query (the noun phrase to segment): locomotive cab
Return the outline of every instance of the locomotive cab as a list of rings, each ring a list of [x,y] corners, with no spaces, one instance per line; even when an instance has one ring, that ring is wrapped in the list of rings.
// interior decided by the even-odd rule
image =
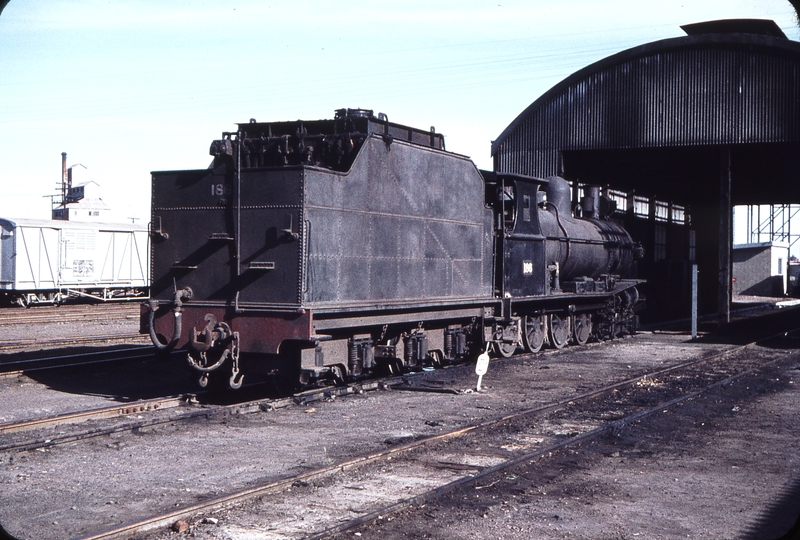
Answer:
[[[585,217],[575,215],[571,207],[571,188],[565,180],[559,177],[544,179],[519,175],[500,175],[486,171],[482,172],[487,179],[487,193],[492,194],[498,242],[497,252],[503,255],[499,257],[497,289],[503,297],[520,298],[564,292],[580,292],[603,291],[609,276],[622,277],[631,267],[634,260],[643,256],[640,244],[633,241],[626,231],[610,219],[615,207],[613,202],[600,194],[598,188],[590,188],[590,193],[577,208]]]

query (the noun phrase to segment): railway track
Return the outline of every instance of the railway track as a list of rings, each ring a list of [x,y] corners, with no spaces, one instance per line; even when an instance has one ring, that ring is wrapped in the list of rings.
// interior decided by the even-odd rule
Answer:
[[[37,351],[63,348],[101,346],[125,343],[145,345],[150,342],[147,337],[138,333],[138,305],[118,305],[103,304],[99,305],[57,306],[38,306],[30,309],[14,308],[0,309],[0,327],[4,328],[0,336],[0,371],[7,371],[8,365],[17,361],[15,355]]]
[[[71,322],[93,322],[101,318],[130,319],[138,320],[140,299],[135,302],[120,304],[98,304],[76,305],[46,306],[36,306],[29,308],[10,307],[0,308],[0,327],[17,325],[38,324],[61,324]]]
[[[162,538],[157,531],[183,521],[199,527],[203,517],[225,511],[232,522],[247,512],[246,506],[256,500],[263,526],[280,532],[282,536],[323,538],[343,533],[414,505],[418,505],[467,483],[476,484],[519,463],[532,460],[570,445],[576,445],[687,401],[786,359],[786,355],[769,355],[758,346],[766,340],[759,341],[655,370],[557,401],[421,439],[394,444],[387,449],[225,494],[184,508],[102,532],[83,536],[84,540],[126,538],[155,530],[153,538]],[[377,387],[415,390],[413,381],[379,382]],[[264,410],[276,405],[260,402],[255,410]]]
[[[47,448],[91,438],[123,432],[128,432],[169,422],[184,421],[201,417],[211,418],[277,410],[297,404],[302,405],[376,390],[382,388],[403,388],[403,377],[395,377],[344,386],[311,390],[297,394],[292,397],[241,402],[228,405],[204,405],[203,401],[214,393],[202,391],[190,394],[145,400],[138,400],[122,404],[38,417],[19,421],[0,423],[0,452],[16,452]],[[112,425],[82,429],[79,425],[94,420],[116,420],[120,421]],[[30,438],[19,434],[36,431]],[[134,355],[125,359],[146,357],[141,355]],[[112,360],[98,360],[105,363]]]
[[[567,436],[562,440],[555,440],[542,437],[542,444],[532,449],[524,450],[513,457],[492,466],[482,467],[473,467],[474,471],[467,475],[410,498],[386,505],[345,523],[329,527],[321,532],[306,537],[310,539],[337,538],[340,534],[358,529],[376,520],[387,517],[415,506],[424,506],[429,502],[458,488],[469,485],[478,490],[493,486],[498,482],[497,477],[526,462],[532,462],[567,448],[579,445],[638,422],[652,415],[665,412],[678,405],[697,398],[710,391],[725,386],[754,373],[759,370],[785,360],[785,358],[777,358],[761,363],[754,362],[752,366],[727,377],[709,383],[695,390],[664,401],[658,401],[652,406],[648,407],[631,403],[639,397],[633,392],[616,401],[617,405],[634,411],[628,415],[601,423],[592,429]],[[484,427],[496,428],[505,423],[507,427],[514,426],[519,417],[516,416]],[[643,378],[640,382],[644,387],[653,384],[667,384],[663,381]],[[559,405],[576,410],[575,399]]]
[[[51,447],[95,437],[156,425],[176,420],[175,416],[163,416],[141,420],[125,421],[130,417],[136,417],[144,413],[153,413],[179,407],[187,403],[187,398],[180,396],[149,400],[143,400],[131,403],[30,419],[24,421],[0,423],[0,452],[17,452]],[[104,419],[121,419],[123,422],[110,426],[93,426],[88,429],[66,429],[65,425],[74,425],[90,421]],[[53,434],[41,437],[15,439],[13,435],[28,431],[52,429],[57,427],[60,429]],[[177,418],[184,419],[199,415],[197,411],[180,414]]]
[[[330,386],[305,390],[290,397],[237,401],[229,405],[203,406],[214,393],[202,390],[182,395],[149,400],[139,400],[121,404],[44,416],[13,422],[0,423],[0,437],[7,438],[0,446],[0,451],[13,452],[46,448],[100,436],[129,431],[173,421],[182,421],[204,416],[236,415],[278,410],[295,405],[306,406],[316,403],[377,390],[459,394],[462,390],[436,386],[432,387],[414,384],[409,376],[390,376],[339,386]],[[12,370],[0,373],[0,377],[11,377],[43,370],[56,370],[72,367],[151,358],[153,354],[152,346],[147,345],[130,349],[61,355],[51,357],[26,359],[6,363],[1,366]],[[81,429],[78,425],[93,420],[104,420],[119,419],[121,423],[100,428]],[[247,383],[234,397],[242,396],[250,388],[258,388],[264,385]],[[32,437],[19,436],[18,433],[37,431]],[[617,385],[624,386],[638,380],[638,376]],[[139,419],[130,419],[130,415],[138,415]],[[169,410],[169,415],[157,414]],[[149,414],[157,418],[142,417]],[[16,434],[14,439],[9,438],[11,434]],[[729,353],[724,351],[719,357]]]
[[[103,304],[99,305],[55,306],[39,306],[30,309],[12,308],[0,309],[0,328],[4,329],[0,335],[0,352],[6,358],[0,358],[0,370],[4,370],[12,355],[59,348],[100,346],[127,343],[144,345],[149,342],[146,337],[138,333],[138,305],[118,305]]]
[[[19,338],[11,340],[0,340],[0,350],[7,354],[9,353],[27,351],[34,349],[52,349],[73,347],[80,346],[99,346],[124,343],[144,344],[149,342],[149,338],[138,334],[125,334],[123,335],[111,335],[81,336],[50,338]],[[0,364],[1,367],[6,364]]]

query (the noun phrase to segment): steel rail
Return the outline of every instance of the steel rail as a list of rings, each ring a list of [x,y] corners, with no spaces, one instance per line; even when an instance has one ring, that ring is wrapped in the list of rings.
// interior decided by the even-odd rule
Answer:
[[[327,389],[310,391],[286,398],[266,399],[209,408],[196,409],[164,419],[142,420],[105,428],[93,428],[89,431],[72,433],[6,444],[0,443],[0,451],[22,451],[54,446],[98,436],[102,436],[165,423],[187,420],[203,416],[212,416],[218,414],[247,414],[259,411],[272,411],[287,407],[295,403],[305,404],[328,398],[353,394],[362,394],[366,391],[389,387],[389,383],[375,381]],[[132,402],[127,404],[36,418],[29,420],[0,424],[0,434],[34,430],[67,423],[75,424],[94,419],[105,419],[184,406],[200,404],[197,398],[206,395],[209,391],[201,391],[192,394]]]
[[[189,519],[198,514],[233,506],[251,499],[290,487],[295,482],[306,482],[332,475],[353,467],[379,461],[441,441],[457,438],[477,430],[486,429],[513,420],[544,413],[582,401],[608,394],[625,387],[633,386],[644,378],[653,378],[670,372],[741,353],[758,344],[787,334],[782,332],[746,344],[643,374],[587,392],[462,428],[412,441],[389,449],[357,457],[349,460],[218,497],[163,514],[83,537],[77,540],[119,540],[126,539],[135,534],[140,534],[171,525],[178,519]],[[644,412],[637,413],[625,419],[615,421],[562,442],[557,447],[575,443],[600,434],[624,422],[640,418],[674,404],[691,399],[710,389],[763,367],[773,362],[768,362],[716,382],[702,389],[666,402]],[[371,512],[363,517],[368,521],[387,511],[395,512],[405,505],[415,504],[418,498],[432,495],[422,495],[386,507],[377,512]],[[356,526],[348,523],[326,530],[315,537],[324,537]],[[511,459],[507,467],[551,450],[538,450],[526,457]],[[472,477],[438,487],[429,493],[438,493],[447,486],[451,489],[457,486],[459,481],[470,481]],[[503,463],[485,470],[485,472],[501,470]]]
[[[143,342],[146,336],[138,334],[133,334],[119,335],[79,336],[65,338],[51,339],[32,338],[26,339],[4,340],[0,340],[0,350],[5,352],[22,350],[32,345],[36,345],[40,348],[53,348],[67,345],[71,346],[115,342],[134,342],[138,341]]]
[[[394,376],[345,386],[306,390],[288,398],[267,399],[229,405],[214,409],[206,409],[204,414],[226,411],[240,414],[281,409],[296,403],[304,405],[334,397],[340,397],[380,389],[399,391],[417,391],[443,393],[459,393],[453,389],[416,387],[407,384],[407,376]],[[60,424],[82,422],[89,419],[106,419],[134,413],[155,411],[158,407],[151,407],[148,403],[158,403],[157,399],[132,403],[122,406],[114,406],[85,411],[42,417],[29,421],[0,423],[0,434],[37,429]],[[634,384],[643,378],[659,376],[703,362],[711,361],[744,351],[758,342],[753,342],[738,347],[643,374],[573,397],[528,409],[494,420],[498,422],[530,414],[541,414],[565,405],[570,401],[590,399]],[[25,450],[53,446],[87,438],[121,432],[150,425],[150,420],[113,427],[31,441],[26,441],[0,446],[0,451]],[[37,369],[51,369],[141,358],[145,355],[29,369],[0,375],[19,374]],[[202,391],[188,396],[161,398],[168,400],[179,399],[185,402],[193,401],[208,392]],[[179,421],[196,417],[193,412],[170,418],[170,421]],[[113,413],[118,409],[128,411],[121,414]]]
[[[172,397],[138,401],[126,404],[48,416],[39,417],[18,422],[8,422],[0,423],[0,435],[41,428],[53,425],[68,423],[79,423],[87,420],[111,418],[176,407],[185,404],[189,399],[185,396],[170,396]],[[0,446],[0,452],[13,448],[13,445]]]
[[[375,390],[386,385],[397,382],[400,378],[393,378],[383,382],[369,381],[359,384],[306,391],[291,397],[259,400],[191,411],[162,420],[144,420],[106,428],[94,428],[88,431],[67,434],[5,444],[0,443],[0,451],[21,451],[54,446],[93,437],[108,435],[163,423],[186,420],[205,415],[224,414],[246,414],[258,411],[268,411],[281,409],[296,403],[305,404],[333,397],[339,397],[351,394],[362,394],[366,391]],[[194,393],[140,401],[88,410],[40,417],[21,421],[0,423],[0,436],[11,433],[35,430],[68,423],[74,424],[96,419],[106,419],[172,408],[179,406],[194,405],[198,403],[198,398],[208,394],[208,390]],[[40,369],[56,369],[66,367],[144,358],[152,354],[138,356],[133,356],[38,368],[30,368],[23,371],[2,373],[0,377],[23,373]],[[152,352],[151,346],[146,349]]]
[[[108,304],[93,305],[91,311],[82,309],[60,307],[53,309],[48,309],[41,313],[31,313],[31,309],[46,309],[44,308],[30,308],[18,313],[15,308],[0,308],[0,326],[11,326],[36,322],[52,323],[57,322],[79,322],[89,319],[95,319],[100,316],[119,315],[129,319],[138,318],[139,314],[138,309],[134,310],[130,304],[124,306]],[[122,307],[127,309],[118,309]]]
[[[43,448],[49,448],[56,445],[80,441],[90,438],[111,435],[116,433],[171,423],[177,420],[186,420],[210,415],[209,411],[204,409],[194,409],[190,412],[185,413],[177,417],[170,417],[135,421],[109,428],[95,428],[89,431],[63,435],[46,439],[41,439],[19,443],[13,443],[0,447],[0,451],[4,452],[15,451],[28,451]],[[158,410],[185,405],[185,401],[177,405],[167,404]],[[131,407],[129,414],[137,414],[135,407]],[[153,412],[157,409],[150,409],[149,412]],[[144,408],[137,412],[145,412]]]

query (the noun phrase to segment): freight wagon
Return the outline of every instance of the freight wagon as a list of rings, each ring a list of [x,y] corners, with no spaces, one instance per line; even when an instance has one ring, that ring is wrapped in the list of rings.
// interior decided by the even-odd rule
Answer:
[[[131,224],[78,222],[24,219],[0,219],[0,298],[6,303],[15,303],[25,306],[38,303],[58,304],[73,299],[86,299],[100,301],[139,299],[146,297],[148,292],[149,250],[148,228]]]

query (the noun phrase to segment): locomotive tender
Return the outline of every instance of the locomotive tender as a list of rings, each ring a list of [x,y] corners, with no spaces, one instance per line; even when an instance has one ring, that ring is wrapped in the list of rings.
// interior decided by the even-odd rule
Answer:
[[[141,328],[160,350],[182,349],[204,387],[210,379],[224,377],[232,388],[239,388],[244,373],[262,373],[292,386],[354,379],[376,372],[396,373],[466,359],[492,347],[495,353],[508,357],[520,348],[536,352],[546,343],[559,348],[571,341],[583,345],[590,337],[605,339],[636,331],[637,280],[624,278],[641,249],[620,226],[609,219],[615,205],[592,187],[573,216],[570,184],[558,177],[544,179],[478,170],[469,158],[445,150],[442,134],[395,124],[369,110],[340,109],[332,120],[263,123],[250,120],[211,144],[212,163],[208,169],[152,173],[151,299],[142,305]]]

